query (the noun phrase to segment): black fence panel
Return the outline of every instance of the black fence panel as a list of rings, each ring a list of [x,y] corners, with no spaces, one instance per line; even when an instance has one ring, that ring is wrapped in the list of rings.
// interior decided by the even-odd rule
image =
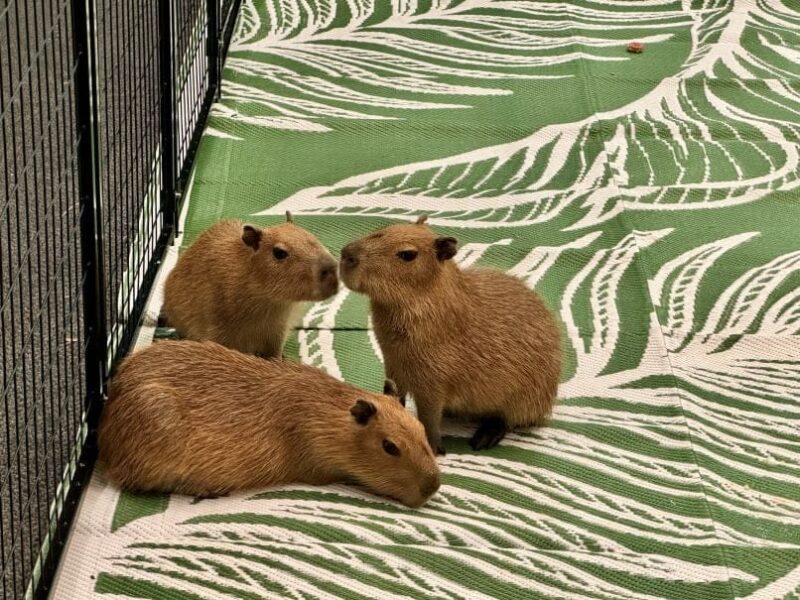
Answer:
[[[98,106],[98,124],[101,170],[101,186],[104,269],[106,282],[104,299],[107,331],[109,338],[109,356],[113,357],[118,348],[126,346],[137,323],[133,319],[150,264],[164,231],[160,214],[161,140],[160,109],[161,95],[159,71],[159,11],[157,2],[120,2],[116,0],[96,0],[96,15]]]
[[[164,249],[174,236],[181,197],[211,103],[218,95],[222,61],[226,53],[239,5],[238,0],[0,0],[0,359],[0,594],[2,598],[45,597],[94,457],[94,429],[104,395],[106,377],[131,342]]]
[[[69,476],[80,433],[86,391],[84,371],[87,343],[83,318],[82,294],[85,275],[81,257],[80,230],[82,211],[78,187],[77,165],[79,140],[74,99],[76,64],[72,49],[71,3],[30,0],[0,3],[0,335],[2,339],[0,457],[0,563],[2,567],[2,597],[22,597],[49,532],[54,504],[66,501],[65,488],[60,484]]]
[[[208,92],[213,84],[209,77],[208,37],[215,34],[208,20],[209,4],[214,4],[214,0],[184,0],[174,3],[175,43],[173,55],[175,59],[173,63],[175,87],[176,125],[177,174],[179,191],[188,177],[188,168],[193,157],[199,140],[199,132],[196,127],[197,122],[207,116],[211,98]]]

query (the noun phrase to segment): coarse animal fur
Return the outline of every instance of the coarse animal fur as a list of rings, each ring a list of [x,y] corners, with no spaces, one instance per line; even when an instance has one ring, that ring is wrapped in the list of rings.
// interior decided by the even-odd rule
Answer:
[[[322,300],[335,294],[338,289],[336,261],[314,235],[293,223],[287,212],[287,223],[262,229],[233,220],[219,222],[204,232],[180,258],[166,281],[162,319],[186,339],[215,341],[228,347],[267,358],[280,357],[289,330],[301,307],[300,302]]]
[[[438,236],[420,219],[417,223],[388,226],[349,244],[341,251],[340,277],[349,288],[369,296],[374,329],[385,360],[387,376],[396,381],[402,394],[412,393],[431,446],[442,454],[440,424],[443,413],[482,420],[470,444],[476,450],[495,446],[510,428],[543,424],[553,409],[561,370],[560,332],[553,316],[538,295],[518,279],[498,271],[474,268],[462,270],[452,260],[458,248],[455,238]]]
[[[236,490],[292,483],[324,484],[355,481],[376,494],[391,497],[412,508],[422,505],[439,488],[439,470],[421,424],[402,405],[389,381],[384,395],[370,393],[340,381],[315,368],[288,361],[265,360],[231,350],[212,342],[161,341],[125,359],[112,381],[98,431],[100,459],[107,477],[124,489],[171,492],[204,497],[220,496]]]

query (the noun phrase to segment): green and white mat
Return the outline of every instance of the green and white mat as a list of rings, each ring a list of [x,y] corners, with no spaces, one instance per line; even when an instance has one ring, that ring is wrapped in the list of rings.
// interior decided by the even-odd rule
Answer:
[[[97,474],[85,499],[58,583],[56,598],[127,597],[160,599],[353,598],[787,599],[800,597],[800,0],[249,0],[243,7],[226,71],[225,87],[198,156],[183,245],[221,217],[239,217],[263,225],[279,222],[287,208],[336,253],[344,242],[381,226],[425,212],[438,230],[461,240],[461,263],[489,265],[514,273],[539,290],[564,324],[566,366],[554,421],[546,429],[516,432],[492,452],[470,452],[460,425],[450,425],[441,491],[424,510],[411,511],[348,487],[287,487],[192,504],[188,498],[121,495]],[[345,292],[310,309],[289,347],[300,359],[362,386],[379,389],[383,369],[363,298]],[[633,39],[645,43],[642,55],[625,52]]]

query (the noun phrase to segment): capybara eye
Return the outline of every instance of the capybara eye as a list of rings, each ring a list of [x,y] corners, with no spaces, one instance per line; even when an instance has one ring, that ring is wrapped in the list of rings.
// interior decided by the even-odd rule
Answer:
[[[383,440],[383,448],[386,453],[395,456],[399,456],[400,452],[399,448],[392,442],[388,440]]]
[[[285,250],[274,246],[273,251],[273,255],[277,260],[281,260],[286,258],[288,256],[288,252]]]
[[[407,262],[414,261],[417,256],[419,252],[412,250],[406,250],[398,252],[397,256],[401,259]]]

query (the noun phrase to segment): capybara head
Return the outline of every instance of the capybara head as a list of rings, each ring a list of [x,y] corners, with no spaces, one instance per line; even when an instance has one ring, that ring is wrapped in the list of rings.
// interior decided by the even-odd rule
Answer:
[[[352,441],[348,458],[348,470],[358,483],[375,493],[395,499],[407,506],[415,508],[424,504],[440,487],[439,469],[434,455],[428,443],[423,426],[403,405],[394,390],[393,384],[388,380],[383,395],[370,395],[356,400],[350,408]]]
[[[457,240],[452,237],[437,236],[425,223],[425,216],[411,224],[399,224],[386,227],[348,244],[342,249],[340,267],[343,282],[351,289],[379,300],[387,300],[423,289],[430,285],[449,264],[457,252]]]
[[[252,225],[244,225],[242,229],[242,241],[250,250],[254,276],[258,278],[262,289],[266,296],[277,301],[312,301],[325,299],[335,294],[338,290],[337,264],[334,258],[315,236],[292,221],[291,215],[287,211],[287,222],[276,226],[262,229]]]

